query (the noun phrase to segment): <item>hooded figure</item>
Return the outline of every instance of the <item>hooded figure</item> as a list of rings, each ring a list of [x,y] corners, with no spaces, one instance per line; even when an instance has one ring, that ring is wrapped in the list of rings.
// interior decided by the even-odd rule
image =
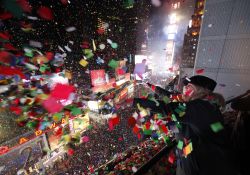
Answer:
[[[207,97],[215,88],[217,83],[213,80],[207,77],[198,75],[185,80],[182,96],[182,101],[178,102],[173,102],[166,104],[161,103],[158,107],[151,101],[140,99],[135,99],[134,104],[138,103],[143,107],[150,108],[157,111],[162,111],[166,114],[174,114],[181,126],[178,133],[176,133],[176,138],[177,142],[182,142],[183,146],[176,149],[177,156],[178,158],[176,175],[236,175],[235,167],[231,160],[232,157],[229,148],[229,136],[227,132],[224,128],[224,124],[222,115],[217,105],[211,103]],[[184,107],[185,111],[182,110]]]

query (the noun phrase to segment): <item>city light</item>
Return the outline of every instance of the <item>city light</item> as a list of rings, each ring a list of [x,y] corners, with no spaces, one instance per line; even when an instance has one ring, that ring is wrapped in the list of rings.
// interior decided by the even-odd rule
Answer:
[[[175,13],[170,15],[169,16],[169,23],[172,24],[176,24],[177,20],[177,17]]]

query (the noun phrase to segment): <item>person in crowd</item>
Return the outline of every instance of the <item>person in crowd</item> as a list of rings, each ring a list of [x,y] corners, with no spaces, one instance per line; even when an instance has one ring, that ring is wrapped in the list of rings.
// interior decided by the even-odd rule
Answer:
[[[167,104],[161,104],[157,106],[153,101],[149,101],[145,99],[134,99],[134,104],[139,103],[142,107],[152,109],[150,110],[164,111],[165,114],[171,114],[176,116],[177,120],[181,125],[179,131],[176,135],[177,142],[182,142],[184,147],[191,144],[191,151],[188,155],[182,148],[182,151],[179,147],[176,149],[178,159],[177,162],[177,175],[232,175],[237,174],[236,169],[231,159],[229,145],[228,135],[227,131],[223,129],[224,125],[223,118],[218,106],[211,102],[208,97],[214,90],[217,84],[214,80],[204,76],[197,75],[185,80],[182,95],[182,100],[178,102],[171,102]],[[176,111],[181,108],[186,110],[181,113]]]
[[[147,60],[145,59],[143,59],[141,63],[137,63],[135,66],[134,73],[136,75],[142,80],[143,78],[143,74],[148,71],[148,66],[146,64]]]
[[[225,99],[222,94],[213,92],[207,97],[210,98],[211,102],[212,102],[219,107],[220,111],[223,113],[225,111],[226,105]]]
[[[248,161],[244,161],[249,158],[250,154],[249,148],[250,146],[248,139],[250,138],[250,91],[249,89],[246,93],[235,99],[231,102],[231,108],[235,110],[236,112],[236,118],[234,121],[232,135],[231,139],[235,149],[239,167],[241,175],[248,175],[250,172],[250,167]]]

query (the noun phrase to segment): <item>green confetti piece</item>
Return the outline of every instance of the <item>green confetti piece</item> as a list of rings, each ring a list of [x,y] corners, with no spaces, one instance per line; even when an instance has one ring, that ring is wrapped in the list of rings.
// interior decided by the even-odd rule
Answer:
[[[92,58],[94,55],[92,52],[86,55],[87,60],[88,59]]]
[[[173,121],[177,121],[177,119],[175,115],[173,113],[171,117]]]
[[[80,108],[75,108],[71,109],[72,116],[73,115],[77,115],[82,114],[82,112]]]
[[[145,130],[142,132],[146,135],[151,135],[152,134],[152,130]]]
[[[89,124],[88,129],[92,129],[93,127],[94,126],[90,125]]]
[[[53,120],[56,122],[62,121],[61,120],[63,116],[63,114],[61,113],[56,113],[53,115]]]
[[[118,67],[118,62],[113,59],[109,61],[108,66],[114,69]]]
[[[182,127],[180,123],[178,122],[177,121],[176,126],[177,128],[181,129]]]
[[[162,114],[158,113],[157,116],[158,119],[162,119],[163,118]]]
[[[182,105],[179,105],[178,108],[183,111],[187,110],[186,109],[186,106]]]
[[[33,129],[37,126],[37,123],[32,121],[29,121],[26,125],[28,128]]]
[[[179,115],[181,117],[183,117],[185,114],[185,112],[180,112]]]
[[[215,132],[216,133],[222,130],[223,129],[224,129],[223,125],[219,122],[217,122],[210,125],[210,126],[214,133]]]
[[[34,55],[32,51],[28,51],[30,52],[25,52],[25,54],[24,55],[28,57],[33,57]]]
[[[117,49],[118,48],[118,44],[116,43],[111,43],[111,47],[114,49]]]
[[[162,100],[164,100],[162,101],[167,104],[171,101],[170,100],[167,96],[164,96]]]
[[[174,111],[179,115],[182,111],[180,109],[176,108]]]
[[[183,141],[179,140],[177,146],[178,149],[182,150],[183,149],[183,145],[184,145]]]
[[[165,143],[170,144],[171,142],[169,137],[165,135],[163,138]]]
[[[69,106],[65,106],[64,109],[73,110],[71,109],[76,108],[76,106],[72,105],[67,105]]]

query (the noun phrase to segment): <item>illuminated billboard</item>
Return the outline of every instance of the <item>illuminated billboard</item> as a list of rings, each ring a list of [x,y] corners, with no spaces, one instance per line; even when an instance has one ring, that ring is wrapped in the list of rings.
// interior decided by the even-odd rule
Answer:
[[[92,70],[90,71],[91,81],[92,86],[100,86],[105,84],[106,82],[105,74],[105,70],[103,69],[99,69],[101,70]]]

